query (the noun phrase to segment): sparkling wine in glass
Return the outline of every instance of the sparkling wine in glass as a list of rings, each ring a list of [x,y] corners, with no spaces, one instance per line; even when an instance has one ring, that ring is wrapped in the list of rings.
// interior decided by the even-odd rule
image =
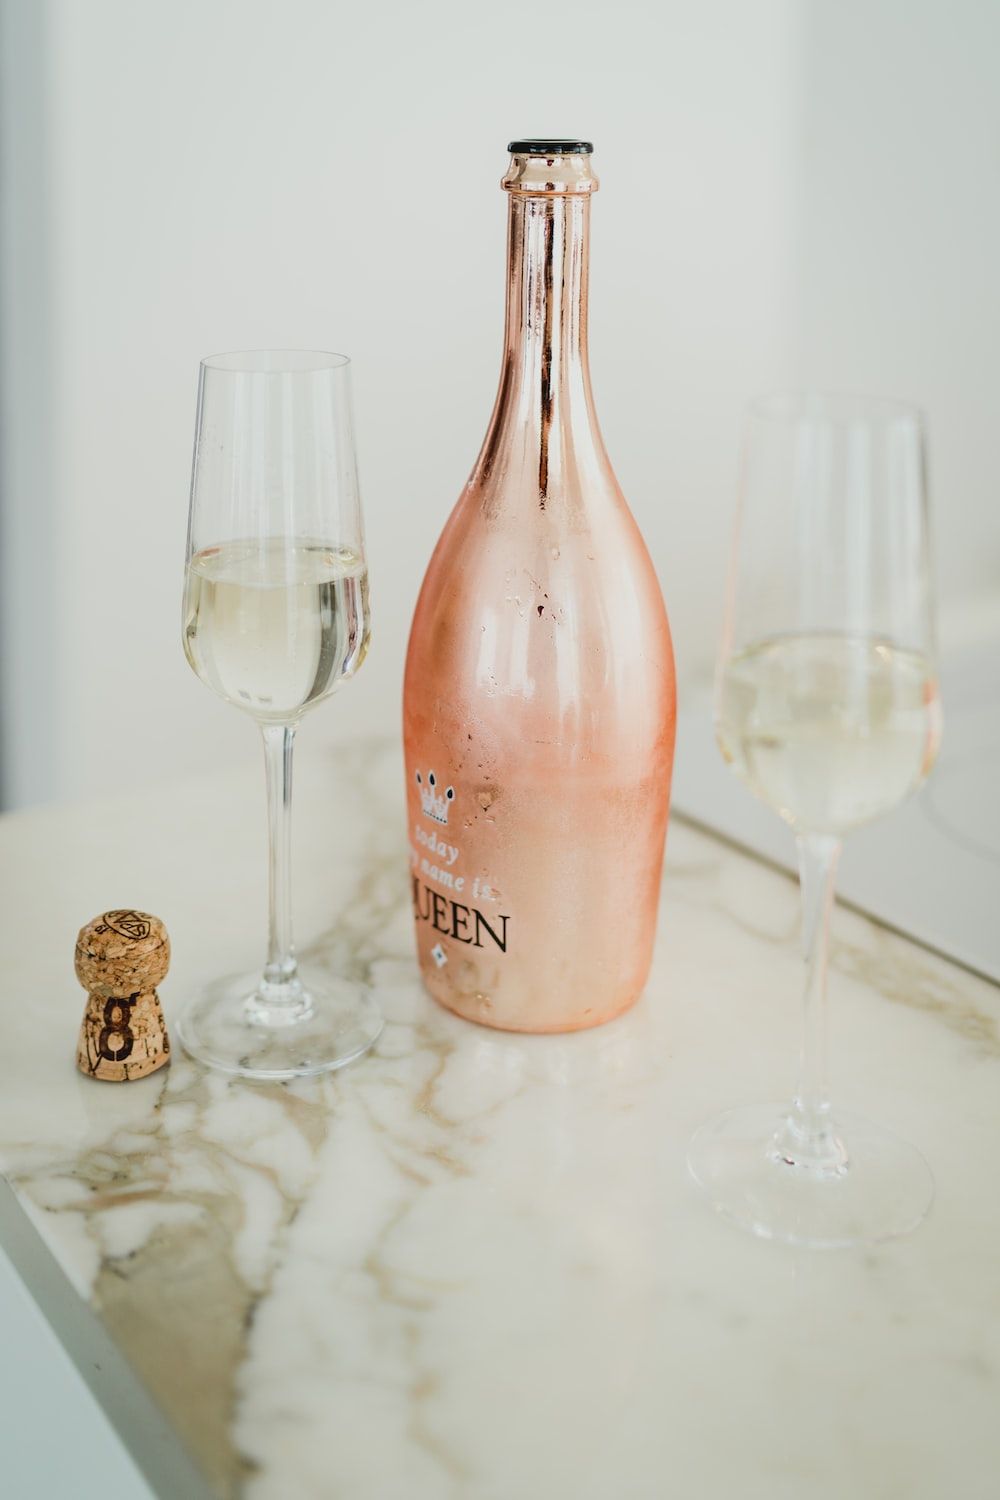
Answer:
[[[726,623],[717,676],[716,733],[723,756],[740,778],[791,827],[797,841],[804,910],[805,1020],[798,1087],[790,1106],[766,1105],[733,1110],[700,1129],[689,1146],[689,1169],[720,1211],[761,1236],[821,1247],[875,1242],[911,1230],[926,1214],[934,1187],[921,1154],[879,1125],[831,1111],[826,1069],[826,980],[829,919],[842,837],[891,810],[920,785],[933,765],[940,737],[922,425],[919,413],[904,403],[873,398],[802,396],[756,402],[748,414],[741,499],[734,535]]]
[[[293,742],[300,718],[354,675],[366,656],[370,631],[368,584],[352,428],[349,362],[344,356],[310,351],[256,351],[215,356],[201,365],[183,613],[183,644],[190,666],[211,691],[257,720],[262,732],[267,778],[269,825],[269,938],[263,973],[215,981],[181,1017],[180,1038],[188,1052],[218,1070],[261,1078],[284,1078],[327,1071],[357,1058],[376,1041],[383,1023],[373,1000],[362,986],[327,974],[300,974],[291,936],[290,831]]]

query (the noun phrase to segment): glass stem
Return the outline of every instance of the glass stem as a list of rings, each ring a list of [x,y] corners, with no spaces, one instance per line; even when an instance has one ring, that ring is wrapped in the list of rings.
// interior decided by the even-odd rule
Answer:
[[[267,958],[264,971],[264,984],[278,991],[267,996],[272,1003],[281,999],[281,990],[285,991],[289,1000],[297,999],[299,988],[292,933],[291,889],[291,812],[293,752],[295,729],[294,725],[262,725],[267,784],[269,848],[269,928]]]
[[[776,1144],[780,1157],[791,1165],[806,1167],[823,1174],[840,1174],[847,1166],[846,1152],[832,1125],[827,1076],[827,974],[830,918],[833,902],[836,870],[842,846],[840,840],[831,836],[802,834],[797,839],[802,899],[802,942],[806,971],[804,998],[804,1020],[798,1086],[787,1121],[779,1131]]]

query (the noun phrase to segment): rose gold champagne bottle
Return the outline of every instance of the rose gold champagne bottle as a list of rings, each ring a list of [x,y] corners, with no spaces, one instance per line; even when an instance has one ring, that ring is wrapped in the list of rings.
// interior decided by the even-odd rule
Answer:
[[[654,938],[675,729],[675,682],[668,622],[653,566],[609,464],[594,412],[587,353],[589,197],[598,187],[585,141],[530,140],[511,143],[512,161],[502,184],[510,196],[505,350],[498,397],[481,454],[429,564],[412,625],[405,678],[404,727],[413,900],[420,963],[428,990],[442,1004],[465,1017],[500,1028],[540,1032],[572,1030],[605,1022],[633,1004],[646,981]]]

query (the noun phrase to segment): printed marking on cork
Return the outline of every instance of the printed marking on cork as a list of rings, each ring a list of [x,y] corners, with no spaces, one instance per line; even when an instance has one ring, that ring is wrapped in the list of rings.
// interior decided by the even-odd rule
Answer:
[[[156,988],[168,972],[170,957],[169,937],[162,922],[157,917],[128,908],[106,912],[86,925],[78,935],[75,952],[75,973],[89,994],[77,1046],[77,1067],[86,1075],[107,1081],[129,1081],[146,1076],[169,1062],[170,1046]]]

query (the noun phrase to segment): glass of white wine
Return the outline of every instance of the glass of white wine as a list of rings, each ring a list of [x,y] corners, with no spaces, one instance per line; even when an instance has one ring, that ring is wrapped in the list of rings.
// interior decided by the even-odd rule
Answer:
[[[801,878],[805,964],[805,1021],[797,1090],[790,1106],[764,1105],[732,1110],[701,1128],[689,1147],[689,1170],[720,1212],[763,1237],[822,1248],[870,1243],[909,1231],[924,1217],[934,1193],[930,1170],[916,1149],[868,1120],[831,1112],[826,1065],[826,982],[829,920],[842,837],[894,808],[925,779],[934,761],[940,739],[922,419],[918,411],[902,402],[866,397],[793,396],[765,399],[751,406],[747,419],[740,503],[734,531],[726,619],[716,683],[716,735],[723,756],[747,786],[789,824],[796,838]]]
[[[193,1001],[180,1021],[180,1039],[188,1052],[213,1068],[256,1078],[286,1078],[332,1070],[366,1053],[378,1037],[383,1022],[374,1000],[362,985],[326,974],[300,974],[293,945],[290,886],[292,751],[301,717],[351,678],[365,660],[370,634],[368,580],[353,434],[349,359],[339,354],[296,350],[229,353],[208,358],[201,363],[183,606],[183,645],[190,667],[212,691],[256,720],[262,732],[267,778],[269,826],[269,935],[263,972],[215,981]]]

